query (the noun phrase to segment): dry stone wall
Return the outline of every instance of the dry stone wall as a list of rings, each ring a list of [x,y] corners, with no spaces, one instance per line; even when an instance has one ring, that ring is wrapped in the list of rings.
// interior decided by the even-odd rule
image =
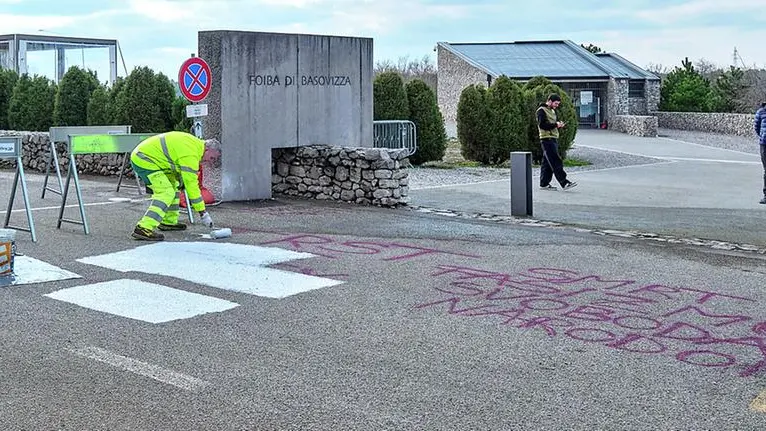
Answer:
[[[746,137],[755,137],[754,126],[753,128],[754,114],[718,113],[676,112],[653,112],[652,114],[657,116],[659,127],[662,128],[708,132],[741,136]]]
[[[407,150],[393,150],[382,148],[347,148],[328,146],[311,146],[306,147],[275,149],[272,156],[272,192],[313,199],[334,200],[390,207],[395,207],[407,203],[408,199],[409,184],[408,171],[402,166],[407,164]]]
[[[658,137],[658,118],[654,116],[620,115],[618,115],[613,117],[610,127],[612,130],[632,135],[644,137]]]
[[[45,172],[50,145],[49,132],[30,132],[0,131],[0,136],[22,136],[22,159],[26,170],[41,172]],[[85,154],[75,156],[78,168],[78,173],[108,176],[118,175],[123,156],[116,154],[94,155]],[[59,166],[68,170],[69,157],[64,144],[58,144]],[[3,160],[0,164],[0,168],[6,168],[15,167],[15,161]],[[128,162],[128,171],[130,165]]]

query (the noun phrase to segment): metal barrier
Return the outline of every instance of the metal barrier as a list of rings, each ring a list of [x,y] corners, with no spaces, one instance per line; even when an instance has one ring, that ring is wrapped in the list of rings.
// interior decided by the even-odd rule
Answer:
[[[69,135],[124,134],[131,134],[131,126],[121,125],[116,126],[79,126],[51,127],[49,130],[49,145],[45,176],[41,198],[45,198],[46,190],[61,195],[63,190],[63,181],[59,163],[57,144],[67,144]],[[117,192],[119,192],[129,157],[129,153],[124,153],[123,156],[117,187]],[[51,167],[55,168],[59,188],[55,189],[48,186],[49,177],[51,173]],[[140,196],[142,194],[140,182],[136,177],[136,186],[125,185],[122,187],[137,187]]]
[[[0,137],[0,159],[12,159],[16,161],[16,171],[11,189],[8,207],[3,227],[22,231],[30,233],[34,243],[37,239],[29,199],[29,195],[25,177],[22,158],[21,137],[16,136],[10,137]],[[28,224],[28,228],[14,226],[10,225],[10,221],[15,197],[19,183],[21,184],[22,193]]]
[[[407,149],[409,152],[408,156],[414,155],[417,150],[417,143],[416,126],[412,121],[402,120],[379,120],[373,122],[373,146],[376,148],[402,149]]]
[[[67,148],[69,155],[69,166],[66,181],[62,190],[62,200],[58,218],[57,228],[60,229],[63,222],[82,225],[86,235],[89,234],[89,227],[87,222],[75,156],[85,154],[130,154],[139,143],[156,134],[100,134],[96,135],[69,135]],[[68,219],[64,216],[70,185],[73,180],[75,189],[81,220]],[[187,205],[187,214],[191,223],[194,223],[191,207]],[[186,197],[188,203],[188,195]]]

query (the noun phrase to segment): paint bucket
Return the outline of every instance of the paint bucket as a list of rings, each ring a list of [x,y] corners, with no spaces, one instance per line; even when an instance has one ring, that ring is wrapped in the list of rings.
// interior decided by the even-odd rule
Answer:
[[[16,231],[11,229],[0,229],[0,280],[9,279],[13,276],[14,266],[14,257],[16,253],[15,236]]]

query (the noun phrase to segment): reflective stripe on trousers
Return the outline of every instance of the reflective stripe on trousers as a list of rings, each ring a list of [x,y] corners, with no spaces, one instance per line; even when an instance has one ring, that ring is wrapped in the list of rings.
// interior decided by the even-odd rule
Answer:
[[[153,231],[160,223],[170,224],[174,224],[178,223],[180,193],[177,189],[177,184],[169,178],[164,172],[158,171],[149,175],[152,191],[152,200],[145,214],[138,223],[138,225]]]

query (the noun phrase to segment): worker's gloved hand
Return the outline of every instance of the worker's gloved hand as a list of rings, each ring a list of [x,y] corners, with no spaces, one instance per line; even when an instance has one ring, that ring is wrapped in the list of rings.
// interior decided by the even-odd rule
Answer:
[[[213,221],[211,217],[207,211],[205,211],[200,213],[201,219],[203,224],[209,228],[213,228]]]

